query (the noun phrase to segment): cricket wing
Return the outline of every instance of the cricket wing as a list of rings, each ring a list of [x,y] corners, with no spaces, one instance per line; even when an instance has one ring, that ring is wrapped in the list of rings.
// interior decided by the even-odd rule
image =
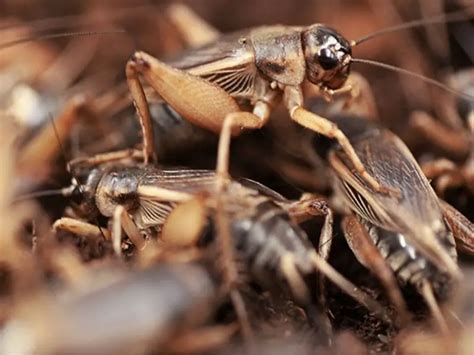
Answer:
[[[255,64],[255,55],[252,47],[247,38],[248,31],[240,32],[221,36],[217,41],[196,49],[191,49],[185,52],[177,59],[165,62],[169,65],[175,68],[185,70],[191,74],[199,76],[219,86],[234,97],[239,97],[248,98],[253,95],[255,88],[255,82],[257,71]]]
[[[138,205],[134,214],[134,218],[137,224],[142,230],[150,227],[161,228],[169,215],[177,205],[179,203],[188,201],[198,194],[212,193],[215,186],[215,172],[211,170],[201,170],[183,169],[179,168],[162,170],[149,167],[141,176],[139,185],[137,189],[138,197]]]

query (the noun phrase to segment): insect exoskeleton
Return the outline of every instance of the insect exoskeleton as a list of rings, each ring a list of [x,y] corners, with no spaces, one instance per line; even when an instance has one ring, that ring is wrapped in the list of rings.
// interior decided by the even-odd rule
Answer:
[[[114,164],[105,164],[92,169],[86,179],[69,189],[69,194],[75,197],[75,211],[92,222],[97,214],[116,219],[116,212],[119,207],[135,227],[143,234],[160,238],[171,245],[188,246],[205,243],[218,238],[221,232],[219,218],[222,214],[227,218],[231,242],[244,262],[249,273],[257,282],[270,288],[276,279],[288,285],[296,301],[305,306],[311,304],[311,294],[303,277],[318,270],[349,294],[379,316],[387,319],[382,307],[344,278],[316,253],[305,232],[294,222],[292,218],[311,218],[315,215],[328,216],[327,206],[321,198],[305,199],[296,202],[288,201],[272,190],[252,180],[229,181],[221,196],[216,188],[216,171],[184,169],[161,169],[151,166],[133,166]],[[78,233],[59,220],[55,226]],[[201,220],[194,220],[195,211],[203,210]],[[136,240],[143,237],[128,235],[135,244],[143,243]],[[173,234],[174,223],[180,224],[178,235]],[[183,221],[190,221],[186,228],[182,228]],[[192,234],[188,238],[181,234]],[[126,225],[121,226],[128,232]],[[125,221],[119,217],[119,223]],[[192,208],[185,208],[192,203]]]
[[[355,168],[371,186],[380,191],[380,185],[366,172],[343,133],[324,118],[304,109],[302,84],[307,81],[316,85],[324,95],[332,95],[336,92],[349,92],[351,87],[343,87],[349,75],[351,62],[351,44],[335,30],[319,23],[306,28],[293,26],[264,26],[210,39],[207,44],[190,50],[173,60],[163,62],[143,52],[136,52],[127,64],[126,73],[129,86],[142,126],[151,127],[149,109],[143,89],[137,76],[141,75],[160,97],[182,116],[199,126],[215,132],[220,132],[224,119],[230,115],[235,119],[234,133],[238,133],[240,128],[260,128],[268,121],[272,110],[282,99],[292,119],[305,127],[337,140],[349,156]],[[152,157],[153,138],[149,135],[145,137],[144,152],[146,157]],[[241,108],[251,107],[249,113]]]
[[[398,70],[389,65],[352,57],[352,48],[382,33],[416,26],[415,22],[384,30],[350,42],[334,29],[322,24],[315,24],[307,27],[275,25],[252,28],[229,34],[219,35],[217,30],[209,31],[207,24],[204,31],[198,31],[204,21],[199,21],[191,26],[179,26],[186,38],[193,38],[193,31],[206,34],[195,43],[199,44],[172,60],[162,61],[144,52],[135,52],[127,63],[126,70],[127,81],[144,131],[150,131],[151,121],[147,100],[139,76],[156,91],[163,100],[182,116],[197,125],[214,132],[220,132],[225,118],[231,116],[235,123],[234,134],[238,134],[242,128],[254,129],[263,127],[269,119],[273,108],[282,101],[294,122],[337,141],[345,152],[353,167],[372,188],[379,192],[390,192],[368,173],[344,133],[332,122],[304,108],[304,96],[302,84],[308,82],[327,99],[337,94],[357,94],[347,83],[352,63],[362,63],[379,66],[387,69]],[[143,149],[146,161],[154,156],[152,136],[148,133],[145,137]],[[411,73],[412,75],[452,92],[452,90],[433,80]],[[405,70],[399,70],[402,74],[411,74]]]
[[[333,117],[334,121],[344,130],[369,172],[395,191],[399,191],[398,196],[383,195],[368,188],[359,175],[353,172],[347,164],[347,158],[338,146],[333,146],[325,153],[330,165],[337,178],[335,179],[337,195],[349,209],[354,212],[363,228],[357,227],[357,221],[347,221],[344,226],[346,239],[360,261],[366,265],[371,263],[362,256],[357,247],[357,239],[364,238],[359,235],[367,232],[370,238],[399,280],[413,284],[431,304],[433,294],[440,300],[448,299],[461,276],[457,261],[455,237],[465,244],[468,239],[474,242],[474,230],[472,224],[459,213],[455,215],[436,195],[415,159],[403,142],[394,134],[375,123],[356,116],[340,114]]]
[[[81,178],[74,177],[71,195],[75,211],[82,217],[90,220],[99,214],[106,217],[113,217],[118,206],[122,206],[133,218],[134,222],[140,230],[145,232],[149,228],[155,228],[159,231],[167,216],[176,204],[173,200],[169,201],[159,196],[154,199],[150,196],[145,196],[139,192],[144,189],[156,187],[160,191],[182,193],[184,199],[188,194],[211,192],[214,186],[215,178],[215,172],[210,170],[172,169],[159,169],[152,166],[135,165],[115,163],[106,163],[83,171],[87,174]]]

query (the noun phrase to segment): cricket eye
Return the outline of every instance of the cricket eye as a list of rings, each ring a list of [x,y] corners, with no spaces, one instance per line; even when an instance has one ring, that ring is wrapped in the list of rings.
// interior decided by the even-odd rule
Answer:
[[[330,70],[335,68],[338,64],[338,59],[335,53],[329,49],[328,48],[324,48],[319,51],[318,55],[318,61],[321,66],[324,70]]]

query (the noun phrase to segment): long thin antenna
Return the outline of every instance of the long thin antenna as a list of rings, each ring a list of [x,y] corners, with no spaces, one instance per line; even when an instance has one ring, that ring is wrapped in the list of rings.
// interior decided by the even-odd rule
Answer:
[[[17,202],[40,197],[53,196],[62,196],[66,197],[70,196],[72,192],[75,187],[76,186],[72,185],[71,186],[59,189],[55,189],[38,191],[23,195],[20,196],[14,199],[14,202]]]
[[[101,24],[106,20],[114,20],[123,17],[127,17],[135,13],[143,12],[146,14],[153,14],[153,11],[160,9],[155,5],[139,5],[141,6],[119,8],[115,9],[108,9],[108,10],[104,18],[104,14],[79,14],[49,17],[36,19],[29,21],[16,23],[12,24],[0,25],[0,31],[8,30],[21,27],[25,27],[37,31],[53,30],[65,27],[70,28],[81,26]]]
[[[356,46],[373,38],[385,34],[398,31],[420,26],[428,24],[445,23],[461,21],[468,19],[474,15],[470,10],[474,9],[474,6],[471,6],[466,9],[436,16],[429,18],[419,19],[407,22],[397,25],[381,29],[361,37],[355,40],[351,41],[351,46]]]
[[[59,38],[68,37],[88,36],[99,35],[119,34],[126,33],[126,31],[122,29],[117,29],[115,30],[93,31],[66,32],[40,35],[30,36],[2,43],[0,43],[0,50],[20,44],[38,40],[43,40]]]
[[[379,62],[367,59],[356,58],[352,58],[350,62],[357,63],[361,63],[371,65],[393,71],[402,74],[414,77],[420,80],[430,84],[448,92],[452,94],[460,97],[470,101],[474,101],[474,96],[469,95],[465,93],[460,92],[440,82],[417,73],[408,70],[384,63]]]
[[[40,197],[61,195],[66,197],[71,195],[74,190],[76,186],[73,183],[73,185],[63,188],[46,190],[38,191],[30,193],[20,196],[13,201],[16,202]],[[54,119],[50,112],[48,115],[55,135],[59,146],[61,151],[61,155],[64,160],[67,166],[67,159],[65,151],[61,141],[55,124]],[[74,175],[72,179],[75,179]]]
[[[57,140],[57,142],[61,151],[65,164],[67,164],[67,158],[65,153],[64,146],[63,146],[54,120],[53,116],[49,111],[48,116],[53,129],[53,131]]]
[[[61,151],[61,155],[64,161],[65,166],[68,172],[71,176],[73,181],[73,184],[78,184],[78,185],[81,190],[81,186],[79,184],[79,179],[75,176],[73,171],[70,168],[69,162],[67,156],[66,157],[66,152],[63,145],[56,127],[53,117],[51,113],[49,113],[49,117],[56,139]]]

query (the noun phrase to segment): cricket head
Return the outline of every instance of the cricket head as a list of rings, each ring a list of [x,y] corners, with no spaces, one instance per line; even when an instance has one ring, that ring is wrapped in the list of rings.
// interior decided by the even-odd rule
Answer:
[[[319,24],[314,24],[302,32],[302,41],[307,69],[307,77],[310,82],[317,85],[323,85],[328,88],[333,89],[337,89],[343,86],[349,76],[352,56],[351,45],[343,36],[333,29],[327,26]]]

